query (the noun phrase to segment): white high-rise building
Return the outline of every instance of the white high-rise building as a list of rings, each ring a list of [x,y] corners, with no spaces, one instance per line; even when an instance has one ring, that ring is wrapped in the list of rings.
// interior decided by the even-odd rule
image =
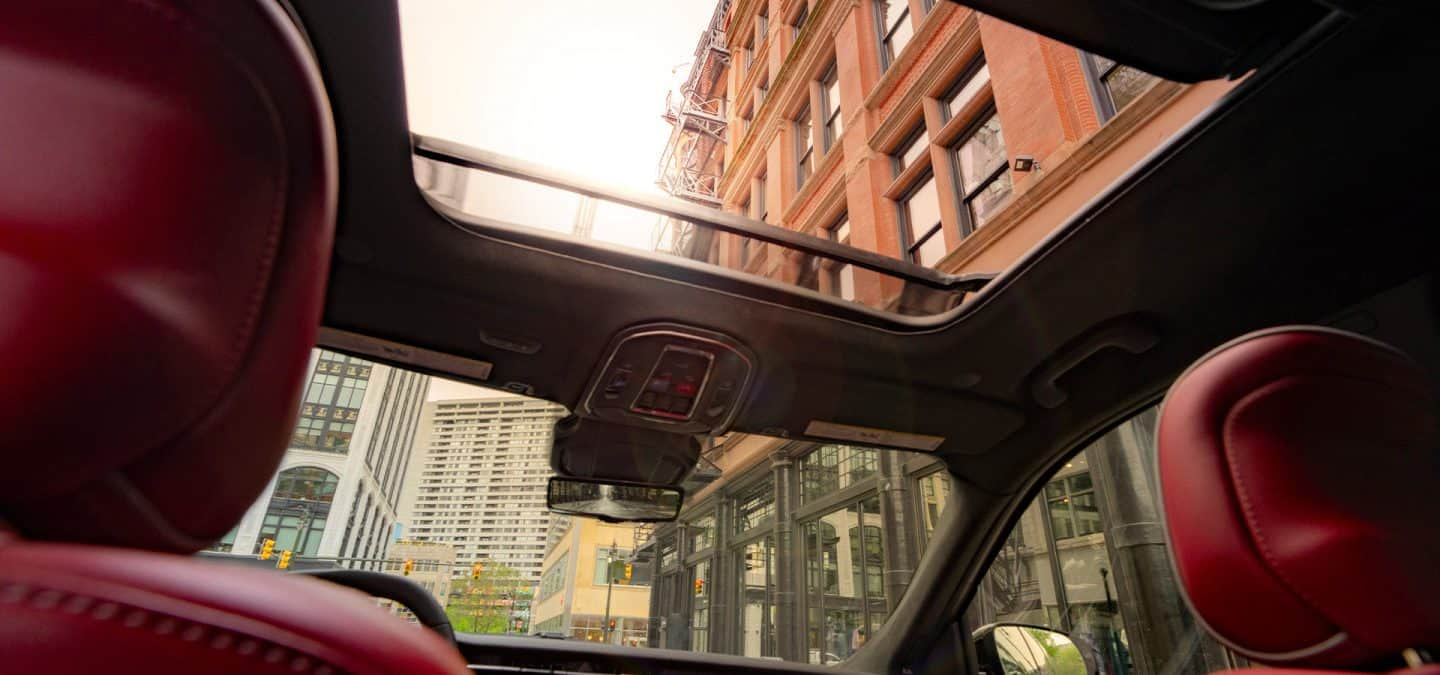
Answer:
[[[553,403],[511,395],[497,397],[432,401],[424,405],[400,515],[408,539],[452,544],[456,550],[456,574],[468,573],[473,562],[498,563],[513,568],[532,584],[538,581],[546,548],[550,516],[545,503],[553,425],[567,411]]]
[[[400,496],[431,377],[318,348],[313,350],[299,418],[279,471],[236,528],[211,549],[248,555],[258,552],[265,539],[275,539],[277,551],[291,550],[298,557],[336,559],[349,566],[356,559],[383,559],[393,538]]]

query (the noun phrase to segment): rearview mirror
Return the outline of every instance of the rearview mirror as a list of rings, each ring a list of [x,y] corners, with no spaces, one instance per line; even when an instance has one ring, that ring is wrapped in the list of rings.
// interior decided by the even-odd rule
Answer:
[[[1066,634],[1041,627],[1001,623],[982,627],[974,635],[979,670],[984,675],[1086,675],[1088,669],[1080,649]]]
[[[591,516],[606,522],[669,522],[677,519],[685,495],[681,489],[637,484],[596,481],[555,476],[549,480],[547,491],[547,506],[553,512],[571,515]]]

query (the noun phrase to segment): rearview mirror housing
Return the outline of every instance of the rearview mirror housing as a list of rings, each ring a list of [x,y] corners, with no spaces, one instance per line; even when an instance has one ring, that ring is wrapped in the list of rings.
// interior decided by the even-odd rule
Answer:
[[[594,517],[606,522],[671,522],[677,519],[684,499],[684,492],[679,488],[630,483],[622,483],[570,478],[555,476],[550,479],[547,488],[547,507],[554,513]]]
[[[695,436],[660,431],[571,415],[556,422],[551,457],[552,468],[560,475],[579,479],[607,481],[619,484],[658,485],[678,485],[694,470],[700,455],[700,445]]]

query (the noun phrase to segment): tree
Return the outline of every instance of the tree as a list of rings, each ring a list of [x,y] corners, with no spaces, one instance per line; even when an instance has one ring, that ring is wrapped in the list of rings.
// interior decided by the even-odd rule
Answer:
[[[499,563],[483,562],[478,579],[466,575],[462,583],[453,584],[447,610],[453,628],[458,632],[497,634],[509,632],[515,613],[520,607],[519,601],[523,601],[528,594],[528,585],[517,570]]]

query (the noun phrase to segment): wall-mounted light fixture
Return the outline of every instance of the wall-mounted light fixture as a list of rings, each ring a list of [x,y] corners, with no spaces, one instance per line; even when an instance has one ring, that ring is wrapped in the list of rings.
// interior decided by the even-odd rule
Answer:
[[[1029,172],[1039,168],[1038,163],[1034,157],[1029,155],[1019,155],[1014,158],[1012,168],[1018,172]]]

